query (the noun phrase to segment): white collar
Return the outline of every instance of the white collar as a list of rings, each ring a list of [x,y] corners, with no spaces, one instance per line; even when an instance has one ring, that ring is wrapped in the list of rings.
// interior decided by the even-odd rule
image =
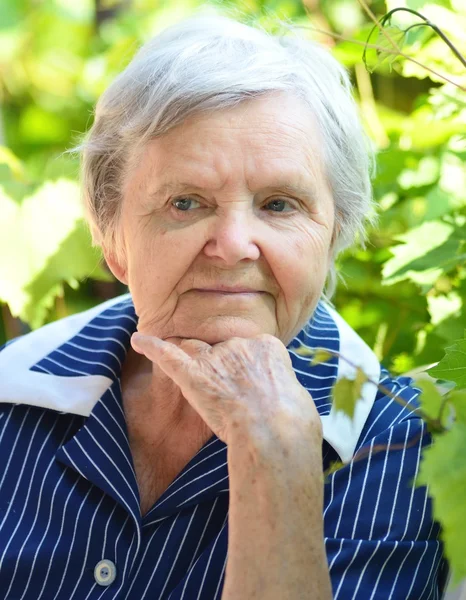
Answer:
[[[0,353],[0,402],[31,405],[68,413],[89,416],[95,405],[113,381],[109,377],[102,375],[90,375],[67,377],[43,373],[30,370],[38,362],[77,334],[88,324],[105,310],[123,302],[132,303],[129,295],[125,297],[117,297],[86,311],[47,325],[24,336],[7,345]],[[353,421],[342,412],[336,412],[332,406],[329,414],[321,415],[324,438],[336,450],[343,462],[349,462],[353,455],[359,438],[374,402],[377,390],[373,385],[368,383],[363,386],[361,397],[356,406]],[[334,309],[325,304],[325,309],[333,320],[338,331],[341,355],[349,357],[354,364],[361,367],[372,380],[378,381],[380,376],[380,364],[374,353]],[[354,378],[354,369],[343,360],[338,359],[337,379],[344,377]]]

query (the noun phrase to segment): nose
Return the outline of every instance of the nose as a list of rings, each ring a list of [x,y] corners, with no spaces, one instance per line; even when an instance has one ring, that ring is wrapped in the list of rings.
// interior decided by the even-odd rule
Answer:
[[[227,266],[232,266],[243,260],[257,260],[260,256],[260,250],[255,237],[255,230],[253,222],[253,216],[239,209],[226,211],[221,214],[217,214],[213,219],[212,226],[209,232],[209,238],[204,248],[204,253],[211,258],[220,258]]]

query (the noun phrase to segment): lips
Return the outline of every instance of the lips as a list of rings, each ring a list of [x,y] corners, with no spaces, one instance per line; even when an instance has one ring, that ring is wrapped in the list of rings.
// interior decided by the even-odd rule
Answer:
[[[262,291],[257,289],[248,287],[224,286],[214,286],[206,288],[197,288],[193,291],[209,292],[226,293],[263,293]]]

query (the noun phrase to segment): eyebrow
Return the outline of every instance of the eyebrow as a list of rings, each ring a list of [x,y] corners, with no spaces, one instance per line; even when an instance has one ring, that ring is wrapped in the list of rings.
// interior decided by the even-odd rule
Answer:
[[[315,186],[311,184],[309,186],[305,186],[292,184],[287,181],[277,181],[262,188],[262,190],[276,190],[294,196],[304,197],[315,201],[317,197]],[[156,199],[174,192],[181,193],[187,190],[198,191],[203,191],[206,189],[190,182],[168,182],[163,184],[153,191],[148,194],[150,198]]]

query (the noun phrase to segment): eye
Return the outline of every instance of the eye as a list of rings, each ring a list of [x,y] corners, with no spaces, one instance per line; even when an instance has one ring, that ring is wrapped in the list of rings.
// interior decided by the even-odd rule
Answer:
[[[289,212],[295,210],[295,207],[288,200],[284,199],[274,199],[264,205],[264,209],[265,208],[272,212]]]
[[[172,205],[180,211],[185,212],[189,211],[191,209],[200,207],[200,203],[194,199],[187,197],[179,198],[172,201]],[[197,206],[193,206],[193,204],[196,205]]]

